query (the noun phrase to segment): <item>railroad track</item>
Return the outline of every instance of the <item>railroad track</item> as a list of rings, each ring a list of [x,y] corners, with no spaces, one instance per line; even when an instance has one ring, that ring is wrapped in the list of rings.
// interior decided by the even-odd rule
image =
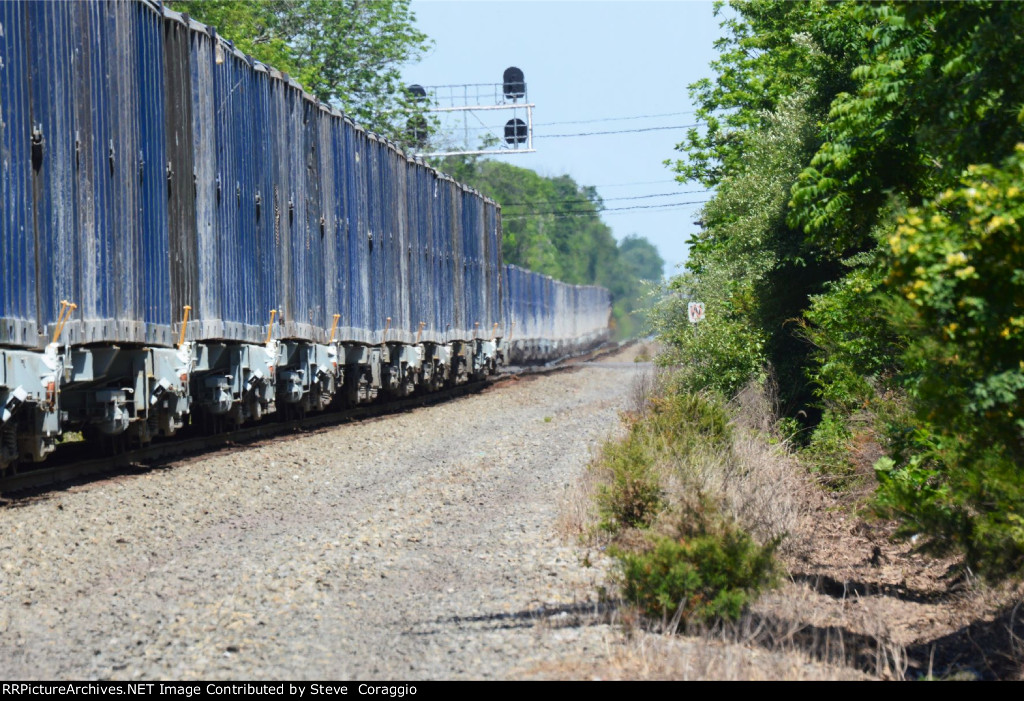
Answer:
[[[510,378],[543,375],[574,369],[581,364],[619,350],[632,342],[620,343],[607,343],[580,355],[563,357],[545,365],[507,369],[486,379],[426,393],[339,410],[330,410],[294,419],[271,418],[265,421],[222,433],[194,435],[183,432],[172,438],[156,441],[146,446],[95,458],[85,457],[81,454],[96,448],[92,445],[73,443],[64,445],[43,465],[0,477],[0,498],[7,500],[30,497],[53,488],[101,476],[113,476],[157,469],[179,459],[286,435],[292,435],[423,407],[480,392],[497,383]]]

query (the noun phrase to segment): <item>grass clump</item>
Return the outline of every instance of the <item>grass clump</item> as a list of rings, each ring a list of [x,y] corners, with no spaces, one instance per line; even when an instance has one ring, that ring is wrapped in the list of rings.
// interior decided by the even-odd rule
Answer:
[[[614,534],[624,529],[649,527],[668,504],[662,483],[666,470],[701,446],[714,445],[724,447],[729,437],[729,418],[721,405],[697,395],[674,394],[653,397],[642,403],[639,411],[627,417],[628,433],[622,441],[611,441],[604,446],[599,464],[605,479],[596,492],[601,529]]]

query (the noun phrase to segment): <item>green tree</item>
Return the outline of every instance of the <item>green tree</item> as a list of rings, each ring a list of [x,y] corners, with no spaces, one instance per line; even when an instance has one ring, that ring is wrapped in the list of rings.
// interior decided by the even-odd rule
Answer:
[[[657,282],[661,280],[663,273],[664,261],[656,247],[645,238],[632,233],[618,242],[619,257],[631,277],[639,281]]]
[[[862,34],[857,65],[851,73],[855,85],[836,96],[824,125],[824,141],[793,189],[792,223],[805,229],[814,243],[836,257],[874,248],[873,228],[878,224],[891,225],[890,204],[893,198],[909,205],[917,205],[954,182],[969,164],[997,162],[1009,155],[1022,134],[1018,116],[1024,108],[1024,77],[1019,74],[1024,28],[1024,7],[1017,3],[979,2],[919,3],[855,4],[850,18]]]
[[[826,413],[811,442],[841,436],[853,414],[866,408],[878,417],[891,456],[878,465],[880,507],[903,518],[906,533],[921,533],[932,546],[961,549],[979,571],[995,576],[1024,571],[1024,479],[1024,380],[1019,337],[1022,269],[1019,195],[1024,186],[1021,156],[1014,147],[1024,140],[1024,80],[1016,69],[1024,57],[1024,6],[1015,3],[785,2],[754,0],[730,5],[714,78],[692,86],[708,128],[689,133],[677,172],[718,188],[704,211],[704,229],[693,239],[686,274],[673,280],[658,322],[694,381],[729,390],[758,373],[761,361],[776,368],[792,414],[810,400]],[[708,321],[695,336],[681,315],[686,297],[695,295],[708,304]],[[784,386],[810,380],[814,396]]]
[[[697,295],[706,305],[708,323],[700,325],[695,336],[685,320],[685,307],[670,299],[659,309],[659,324],[676,343],[679,354],[696,356],[694,382],[710,380],[723,391],[731,391],[770,368],[778,379],[785,410],[806,415],[813,398],[805,371],[812,347],[804,341],[798,322],[811,297],[839,273],[837,261],[806,242],[802,230],[787,221],[787,206],[795,179],[822,142],[819,125],[835,95],[853,85],[849,75],[858,57],[849,50],[858,40],[858,28],[850,22],[854,3],[807,2],[793,3],[753,0],[715,8],[724,18],[725,37],[717,42],[720,57],[712,65],[716,77],[694,83],[689,89],[705,127],[691,130],[678,148],[685,156],[672,164],[682,180],[698,180],[718,190],[701,215],[702,231],[692,238],[686,275],[674,286]]]
[[[415,26],[415,16],[409,6],[409,0],[185,0],[175,0],[170,6],[216,28],[243,52],[290,75],[321,100],[337,106],[361,124],[400,143],[407,142],[406,125],[417,105],[408,97],[401,83],[400,65],[418,59],[432,44]]]

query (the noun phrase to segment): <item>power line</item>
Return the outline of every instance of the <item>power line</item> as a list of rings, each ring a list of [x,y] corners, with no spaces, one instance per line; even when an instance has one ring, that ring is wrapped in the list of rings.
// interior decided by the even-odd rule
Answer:
[[[634,133],[667,130],[676,130],[696,127],[701,126],[698,124],[641,128],[637,129],[602,131],[564,134],[549,134],[539,135],[535,134],[533,138],[563,138],[602,135],[629,133]]]
[[[596,189],[600,189],[622,187],[636,186],[656,184],[678,183],[679,181],[675,179],[670,179],[666,180],[646,181],[639,182],[623,183],[602,185],[592,186]]]
[[[534,126],[547,126],[596,123],[600,122],[619,121],[652,118],[657,118],[695,114],[694,110],[689,111],[653,114],[618,117],[565,121],[542,123],[535,123]]]
[[[545,216],[550,215],[558,217],[569,216],[597,216],[606,212],[613,212],[629,210],[647,209],[668,208],[681,207],[686,205],[703,204],[710,200],[700,200],[687,202],[656,205],[639,205],[626,207],[610,208],[605,210],[575,211],[545,211],[502,215],[503,219],[507,219],[522,218],[530,216]]]
[[[629,200],[646,199],[675,196],[685,194],[704,194],[709,192],[706,190],[695,190],[691,191],[683,191],[635,196],[629,196],[610,198],[601,198],[603,202]],[[582,198],[580,199],[552,200],[540,200],[529,202],[514,202],[508,203],[504,202],[500,203],[502,207],[519,206],[529,206],[545,204],[565,204],[592,203],[593,200]]]

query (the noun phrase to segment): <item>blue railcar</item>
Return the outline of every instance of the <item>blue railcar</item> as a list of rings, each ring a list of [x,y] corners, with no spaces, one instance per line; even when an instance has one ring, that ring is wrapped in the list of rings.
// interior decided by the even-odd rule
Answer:
[[[163,19],[155,5],[141,3],[5,3],[4,99],[7,158],[4,193],[8,224],[4,236],[11,253],[12,283],[19,287],[7,295],[10,307],[1,316],[16,318],[24,324],[7,324],[6,343],[28,347],[45,344],[62,312],[62,299],[76,304],[62,340],[73,343],[170,343],[171,335],[170,271],[168,249],[164,116]]]
[[[434,389],[494,372],[500,356],[544,361],[606,335],[609,301],[606,290],[570,287],[537,273],[502,265],[499,205],[418,161],[318,101],[287,76],[244,55],[210,28],[148,0],[86,0],[74,3],[0,2],[0,256],[6,265],[0,284],[0,471],[19,459],[41,460],[68,426],[146,442],[158,433],[170,435],[192,417],[237,423],[274,410],[278,402],[305,410],[323,409],[337,394],[357,403],[384,391],[403,396],[419,387]]]
[[[525,363],[551,359],[583,350],[606,339],[611,308],[610,294],[603,288],[592,286],[576,286],[554,280],[548,276],[506,264],[503,268],[503,308],[507,321],[504,334],[506,352],[511,362]]]

